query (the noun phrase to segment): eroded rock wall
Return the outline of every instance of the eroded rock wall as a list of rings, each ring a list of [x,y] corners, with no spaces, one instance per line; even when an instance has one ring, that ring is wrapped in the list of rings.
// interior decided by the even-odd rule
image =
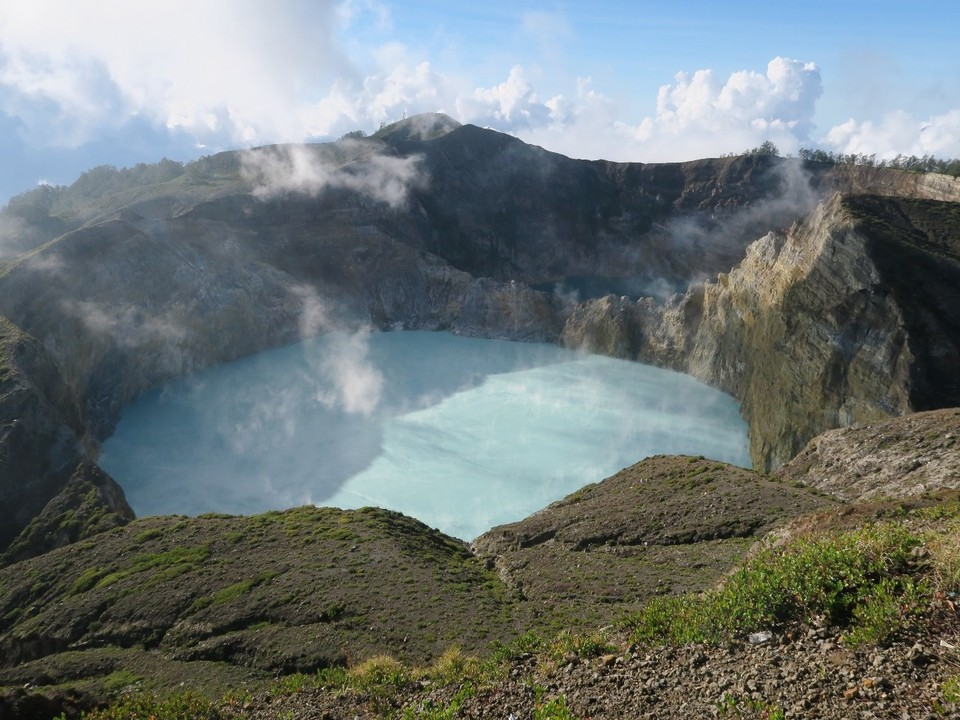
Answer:
[[[960,276],[952,230],[944,224],[954,214],[954,204],[930,202],[906,209],[896,199],[863,199],[836,195],[803,221],[792,226],[785,234],[769,233],[752,244],[739,266],[661,306],[647,299],[635,303],[612,297],[585,304],[566,322],[562,342],[685,371],[738,397],[751,434],[751,455],[756,468],[772,469],[792,458],[809,439],[825,430],[900,415],[937,402],[940,407],[960,403],[960,393],[947,377],[946,365],[955,361],[960,331],[953,299]],[[880,213],[880,205],[895,214],[899,224],[882,232],[865,221],[863,202],[870,202],[869,213]],[[931,378],[942,377],[935,392],[930,392]],[[927,270],[923,280],[915,276],[918,266]]]

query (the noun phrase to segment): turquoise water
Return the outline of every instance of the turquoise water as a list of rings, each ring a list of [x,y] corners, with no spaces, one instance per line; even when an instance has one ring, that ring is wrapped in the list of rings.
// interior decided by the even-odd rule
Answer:
[[[439,332],[332,334],[213,368],[150,391],[126,408],[114,435],[104,443],[100,465],[122,485],[137,515],[216,512],[247,514],[311,503],[346,508],[374,505],[402,511],[459,538],[471,539],[495,525],[518,520],[573,491],[654,453],[694,454],[748,467],[747,431],[733,399],[684,375],[615,359],[578,353],[553,346],[466,338]]]

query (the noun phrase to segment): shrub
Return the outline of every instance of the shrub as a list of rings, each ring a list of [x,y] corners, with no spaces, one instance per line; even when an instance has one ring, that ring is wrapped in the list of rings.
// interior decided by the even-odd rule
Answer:
[[[906,584],[904,579],[884,586],[885,580],[906,571],[911,549],[921,541],[900,525],[882,523],[851,532],[797,540],[785,547],[761,552],[732,574],[721,588],[698,595],[657,599],[626,620],[636,641],[646,643],[719,642],[737,635],[796,623],[825,621],[838,626],[858,622],[874,624],[879,615],[893,613],[889,606],[885,611],[881,606],[894,596],[899,597],[909,588],[909,605],[920,605],[924,588]]]
[[[84,714],[84,720],[143,720],[149,718],[153,720],[223,720],[224,716],[214,702],[193,693],[183,693],[163,698],[150,694],[137,694],[121,697],[113,704],[107,708]]]

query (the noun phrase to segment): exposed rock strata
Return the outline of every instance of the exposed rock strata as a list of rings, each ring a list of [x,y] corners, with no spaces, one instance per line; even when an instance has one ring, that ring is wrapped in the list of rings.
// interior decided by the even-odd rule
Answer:
[[[745,239],[733,232],[721,242],[704,243],[704,232],[737,215],[740,204],[783,196],[787,183],[773,158],[744,157],[686,164],[637,166],[576,161],[526,145],[508,136],[435,117],[410,119],[371,138],[322,145],[267,148],[251,153],[223,153],[182,168],[170,163],[128,171],[93,170],[67,190],[42,189],[12,202],[1,223],[0,310],[34,342],[57,382],[18,375],[23,398],[55,386],[64,399],[38,400],[33,411],[8,392],[4,404],[8,430],[3,443],[23,467],[0,476],[14,519],[0,540],[2,548],[61,490],[79,460],[95,460],[97,442],[109,435],[122,407],[148,387],[169,378],[335,328],[368,325],[378,328],[445,329],[472,335],[525,340],[555,341],[570,308],[569,299],[528,287],[574,275],[667,274],[675,284],[696,273],[722,270],[742,254]],[[769,215],[750,214],[751,227],[763,227]],[[50,424],[32,419],[57,407]],[[681,236],[685,250],[664,253]],[[678,226],[669,223],[679,212],[686,219]],[[293,177],[307,167],[307,179]]]
[[[42,510],[47,501],[58,493],[84,455],[82,429],[78,413],[55,365],[37,341],[24,333],[4,318],[0,317],[0,518],[0,548],[5,548],[23,527]]]
[[[837,195],[784,234],[770,233],[751,245],[740,265],[660,306],[648,298],[635,302],[612,296],[581,305],[565,325],[562,342],[678,369],[723,389],[740,399],[751,433],[751,455],[756,468],[774,468],[789,460],[808,440],[826,429],[873,421],[918,410],[960,404],[960,386],[954,370],[960,358],[960,246],[955,203]]]
[[[89,462],[82,462],[72,474],[63,489],[46,504],[40,513],[35,516],[2,556],[4,563],[11,563],[55,549],[125,524],[134,518],[134,513],[127,503],[123,491],[110,476]]]
[[[877,498],[907,497],[944,489],[960,488],[960,409],[951,409],[917,413],[872,424],[828,431],[815,438],[789,463],[777,473],[787,481],[798,481],[845,500],[852,501]]]

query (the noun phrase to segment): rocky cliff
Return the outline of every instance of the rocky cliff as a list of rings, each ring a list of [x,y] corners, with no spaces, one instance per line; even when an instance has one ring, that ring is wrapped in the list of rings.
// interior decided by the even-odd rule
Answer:
[[[809,439],[823,431],[919,410],[960,405],[960,386],[954,370],[960,361],[960,223],[960,211],[956,202],[837,194],[783,233],[771,232],[750,245],[738,266],[662,304],[646,298],[635,302],[611,296],[580,305],[564,327],[563,342],[679,369],[723,389],[740,399],[751,433],[751,454],[756,468],[776,467],[793,457]]]
[[[682,287],[691,274],[725,269],[742,251],[745,240],[734,235],[720,243],[704,243],[704,232],[746,202],[782,195],[787,183],[770,158],[733,158],[680,165],[635,166],[575,161],[532,147],[510,137],[436,117],[410,119],[370,137],[314,146],[283,146],[213,156],[184,167],[168,162],[125,170],[95,168],[69,188],[43,188],[11,201],[0,222],[0,310],[20,348],[2,405],[6,418],[0,453],[17,467],[1,474],[2,493],[14,522],[4,525],[2,548],[63,489],[79,461],[95,462],[98,442],[109,435],[122,407],[149,386],[199,368],[333,329],[354,327],[446,329],[467,334],[525,340],[555,341],[576,297],[552,292],[553,284],[570,276],[609,277],[627,274]],[[665,254],[662,249],[683,234],[685,250]]]

